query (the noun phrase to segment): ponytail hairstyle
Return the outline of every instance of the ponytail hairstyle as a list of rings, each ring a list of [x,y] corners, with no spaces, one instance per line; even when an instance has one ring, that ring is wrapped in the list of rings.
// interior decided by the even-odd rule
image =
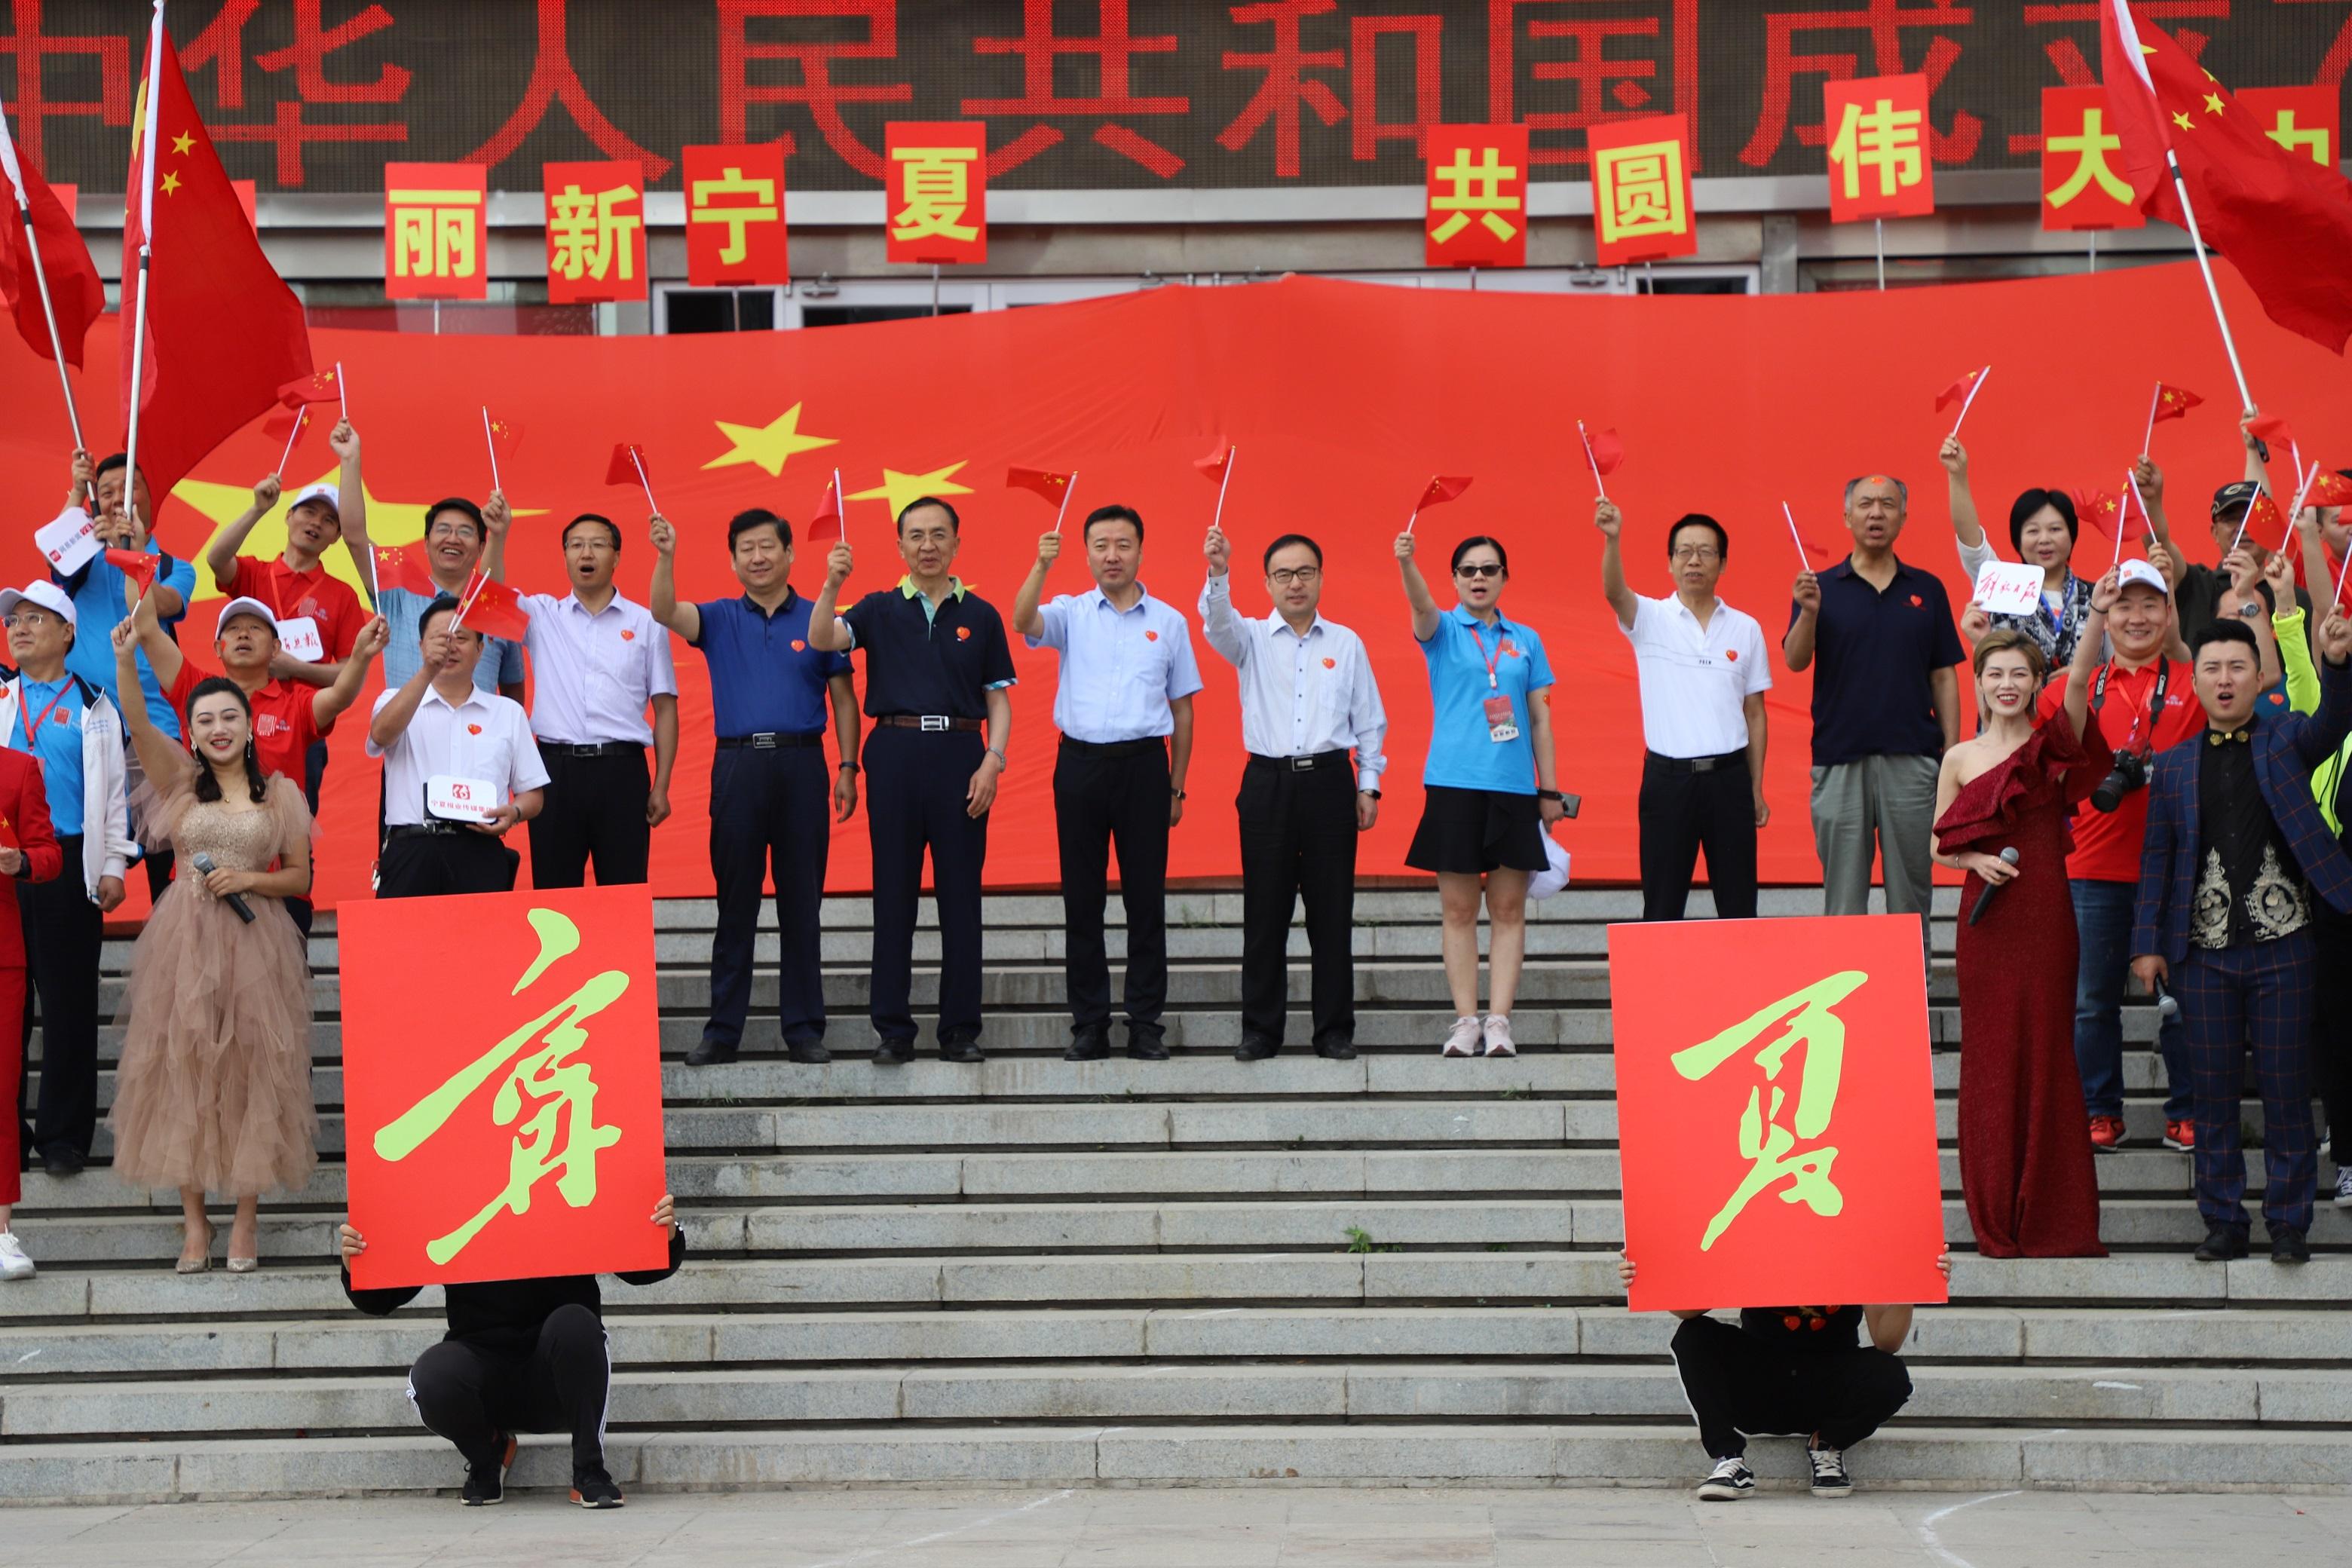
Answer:
[[[249,787],[249,798],[257,805],[268,801],[268,783],[259,765],[251,730],[253,714],[250,700],[241,687],[226,677],[211,677],[200,682],[191,693],[186,712],[182,715],[185,728],[191,734],[194,727],[189,717],[197,702],[209,696],[225,693],[234,696],[248,720],[248,738],[243,752],[243,763]],[[194,797],[198,802],[217,803],[223,799],[218,778],[211,765],[201,759],[194,785]]]

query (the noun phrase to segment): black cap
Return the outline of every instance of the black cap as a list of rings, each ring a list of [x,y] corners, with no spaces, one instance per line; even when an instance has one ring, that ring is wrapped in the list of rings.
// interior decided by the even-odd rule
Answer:
[[[2210,514],[2216,521],[2251,507],[2255,497],[2262,492],[2260,487],[2252,481],[2242,480],[2221,487],[2214,494]]]

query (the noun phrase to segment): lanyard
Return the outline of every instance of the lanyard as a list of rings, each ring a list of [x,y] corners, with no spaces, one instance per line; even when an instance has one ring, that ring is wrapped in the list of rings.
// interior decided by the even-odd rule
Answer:
[[[37,717],[31,721],[26,730],[28,748],[37,748],[41,726],[47,722],[73,688],[73,679],[68,675],[58,693]]]
[[[2148,725],[2150,744],[2154,742],[2156,729],[2165,705],[2168,685],[2170,660],[2159,657],[2157,662],[2157,676],[2147,717]],[[2110,661],[2101,668],[2089,706],[2092,712],[2096,713],[2102,710],[2114,664]],[[2135,715],[2132,731],[2126,738],[2126,745],[2137,735],[2140,716]]]
[[[1475,626],[1470,628],[1470,633],[1484,662],[1487,672],[1490,689],[1498,689],[1496,674],[1497,663],[1502,648],[1501,622],[1497,618],[1498,642],[1495,655],[1488,655],[1479,631]]]

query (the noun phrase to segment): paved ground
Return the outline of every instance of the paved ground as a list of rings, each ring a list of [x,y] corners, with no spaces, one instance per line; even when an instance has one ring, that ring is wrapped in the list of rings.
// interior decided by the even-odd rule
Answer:
[[[1371,1490],[1281,1489],[994,1492],[897,1490],[646,1495],[617,1514],[586,1515],[552,1496],[515,1493],[498,1510],[465,1510],[450,1500],[402,1499],[132,1508],[0,1509],[0,1565],[49,1568],[394,1568],[597,1564],[698,1568],[1271,1568],[1436,1564],[1492,1568],[2149,1568],[2153,1564],[2333,1560],[2352,1523],[2352,1499],[2339,1497],[1861,1492],[1842,1503],[1767,1493],[1736,1505],[1700,1505],[1683,1494],[1654,1490]]]

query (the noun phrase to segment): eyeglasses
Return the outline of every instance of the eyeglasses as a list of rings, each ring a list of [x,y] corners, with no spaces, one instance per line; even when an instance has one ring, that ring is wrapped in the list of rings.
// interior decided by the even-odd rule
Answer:
[[[1677,548],[1671,552],[1671,559],[1676,562],[1706,563],[1720,559],[1720,550],[1709,544]]]
[[[1499,563],[1473,563],[1455,567],[1455,576],[1472,578],[1500,577],[1505,570]]]
[[[1318,580],[1320,574],[1319,567],[1309,566],[1294,569],[1278,569],[1268,573],[1268,581],[1276,587],[1286,587],[1310,584]]]

